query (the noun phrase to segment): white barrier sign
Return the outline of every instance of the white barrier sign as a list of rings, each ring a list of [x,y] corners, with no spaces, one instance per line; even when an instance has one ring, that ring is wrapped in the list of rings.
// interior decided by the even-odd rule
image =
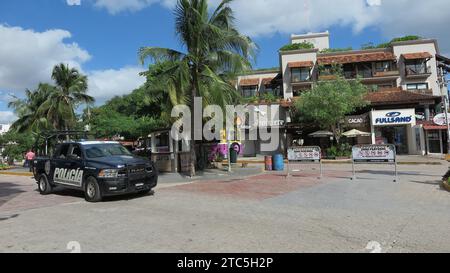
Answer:
[[[395,146],[391,145],[362,145],[358,146],[354,146],[352,150],[353,161],[357,163],[395,163],[396,157],[395,150]]]
[[[289,170],[291,169],[290,164],[291,161],[294,162],[317,163],[320,164],[320,177],[324,176],[323,175],[322,159],[321,152],[321,147],[312,146],[310,147],[292,147],[288,149],[288,160],[287,173],[287,177],[289,177],[290,173],[290,172],[294,172],[296,170]]]
[[[356,175],[355,164],[368,164],[373,163],[373,164],[377,163],[394,164],[395,166],[395,176],[394,183],[398,180],[397,166],[396,151],[396,147],[393,145],[357,145],[352,148],[352,156],[353,180],[356,180]]]
[[[288,149],[288,159],[291,161],[309,161],[313,162],[322,160],[321,159],[321,151],[320,147],[296,147]]]

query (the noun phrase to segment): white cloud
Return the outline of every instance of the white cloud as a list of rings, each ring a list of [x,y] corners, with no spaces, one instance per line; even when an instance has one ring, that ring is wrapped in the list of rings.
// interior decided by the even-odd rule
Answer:
[[[87,51],[81,48],[75,43],[66,43],[64,40],[71,37],[71,33],[67,31],[58,29],[41,32],[36,32],[32,30],[26,30],[19,27],[11,27],[0,24],[0,63],[0,90],[5,91],[23,92],[24,89],[36,87],[39,82],[49,82],[52,69],[55,65],[62,62],[68,64],[73,67],[81,68],[82,63],[88,61],[91,57]]]
[[[367,4],[370,6],[380,6],[382,2],[382,0],[367,0]]]
[[[96,98],[97,102],[102,102],[114,96],[119,95],[129,94],[133,90],[145,83],[145,77],[139,76],[139,72],[143,72],[144,68],[134,67],[126,67],[118,70],[109,69],[111,70],[104,70],[94,71],[89,74],[89,94]]]
[[[81,4],[81,0],[66,0],[67,4],[70,6],[80,6]]]
[[[9,111],[0,111],[0,124],[9,124],[14,122],[17,118],[17,117],[13,112]]]
[[[355,32],[359,32],[368,27],[373,27],[379,30],[387,41],[398,35],[416,34],[426,37],[439,39],[443,52],[450,52],[450,36],[447,27],[450,23],[448,0],[397,0],[393,1],[381,0],[341,0],[337,1],[319,0],[234,0],[231,5],[234,11],[239,29],[244,33],[253,37],[264,36],[270,36],[276,33],[286,34],[297,33],[303,33],[311,31],[323,31],[337,25],[352,27]],[[138,11],[157,3],[168,8],[173,8],[178,0],[93,0],[98,7],[106,8],[112,15],[125,11]],[[210,7],[214,9],[221,0],[210,0]]]
[[[125,11],[133,12],[138,11],[157,3],[170,8],[174,6],[177,0],[94,0],[94,5],[99,8],[103,8],[107,10],[111,14],[116,14],[122,12],[127,12]]]
[[[0,109],[5,109],[7,104],[11,99],[10,93],[20,97],[27,88],[33,90],[41,82],[53,82],[51,79],[51,71],[55,65],[62,62],[78,69],[88,76],[89,84],[89,93],[96,98],[98,102],[102,102],[116,95],[121,95],[129,93],[144,83],[145,78],[138,75],[145,69],[136,67],[127,67],[116,70],[110,70],[83,71],[83,64],[91,58],[90,54],[75,43],[66,43],[64,40],[71,37],[70,32],[63,30],[56,29],[43,32],[36,32],[32,30],[26,30],[19,27],[12,27],[0,24],[0,75]]]

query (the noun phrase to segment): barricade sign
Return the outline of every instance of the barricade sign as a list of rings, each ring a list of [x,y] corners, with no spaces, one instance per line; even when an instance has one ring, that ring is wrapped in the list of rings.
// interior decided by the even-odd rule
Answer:
[[[356,175],[355,164],[386,164],[395,165],[395,177],[394,182],[397,182],[398,178],[397,167],[396,148],[395,145],[357,145],[352,148],[352,167],[353,175],[352,180],[356,180]]]
[[[320,164],[320,177],[324,176],[323,175],[322,156],[321,152],[321,148],[317,146],[311,146],[309,147],[292,147],[288,149],[288,158],[287,173],[287,177],[289,177],[290,173],[294,171],[295,170],[291,170],[290,166],[290,162],[311,163],[316,163]]]

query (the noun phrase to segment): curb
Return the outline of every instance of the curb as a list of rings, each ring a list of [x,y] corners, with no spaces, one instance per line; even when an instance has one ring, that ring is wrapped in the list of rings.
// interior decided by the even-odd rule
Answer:
[[[18,176],[31,177],[34,175],[32,173],[22,172],[12,172],[0,171],[0,175]]]
[[[443,163],[441,162],[399,162],[396,164],[401,165],[443,165]],[[336,161],[322,160],[323,164],[351,164],[353,163],[349,160],[341,161]],[[263,161],[239,161],[235,164],[265,164],[265,162]],[[228,164],[227,160],[221,163],[224,164]],[[287,162],[285,159],[284,163],[287,164]]]

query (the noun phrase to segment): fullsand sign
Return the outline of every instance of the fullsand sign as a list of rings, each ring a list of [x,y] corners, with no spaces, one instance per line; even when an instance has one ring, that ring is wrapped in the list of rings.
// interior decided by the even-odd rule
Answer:
[[[371,111],[372,124],[375,126],[398,125],[416,125],[415,109],[397,109],[399,110]]]

